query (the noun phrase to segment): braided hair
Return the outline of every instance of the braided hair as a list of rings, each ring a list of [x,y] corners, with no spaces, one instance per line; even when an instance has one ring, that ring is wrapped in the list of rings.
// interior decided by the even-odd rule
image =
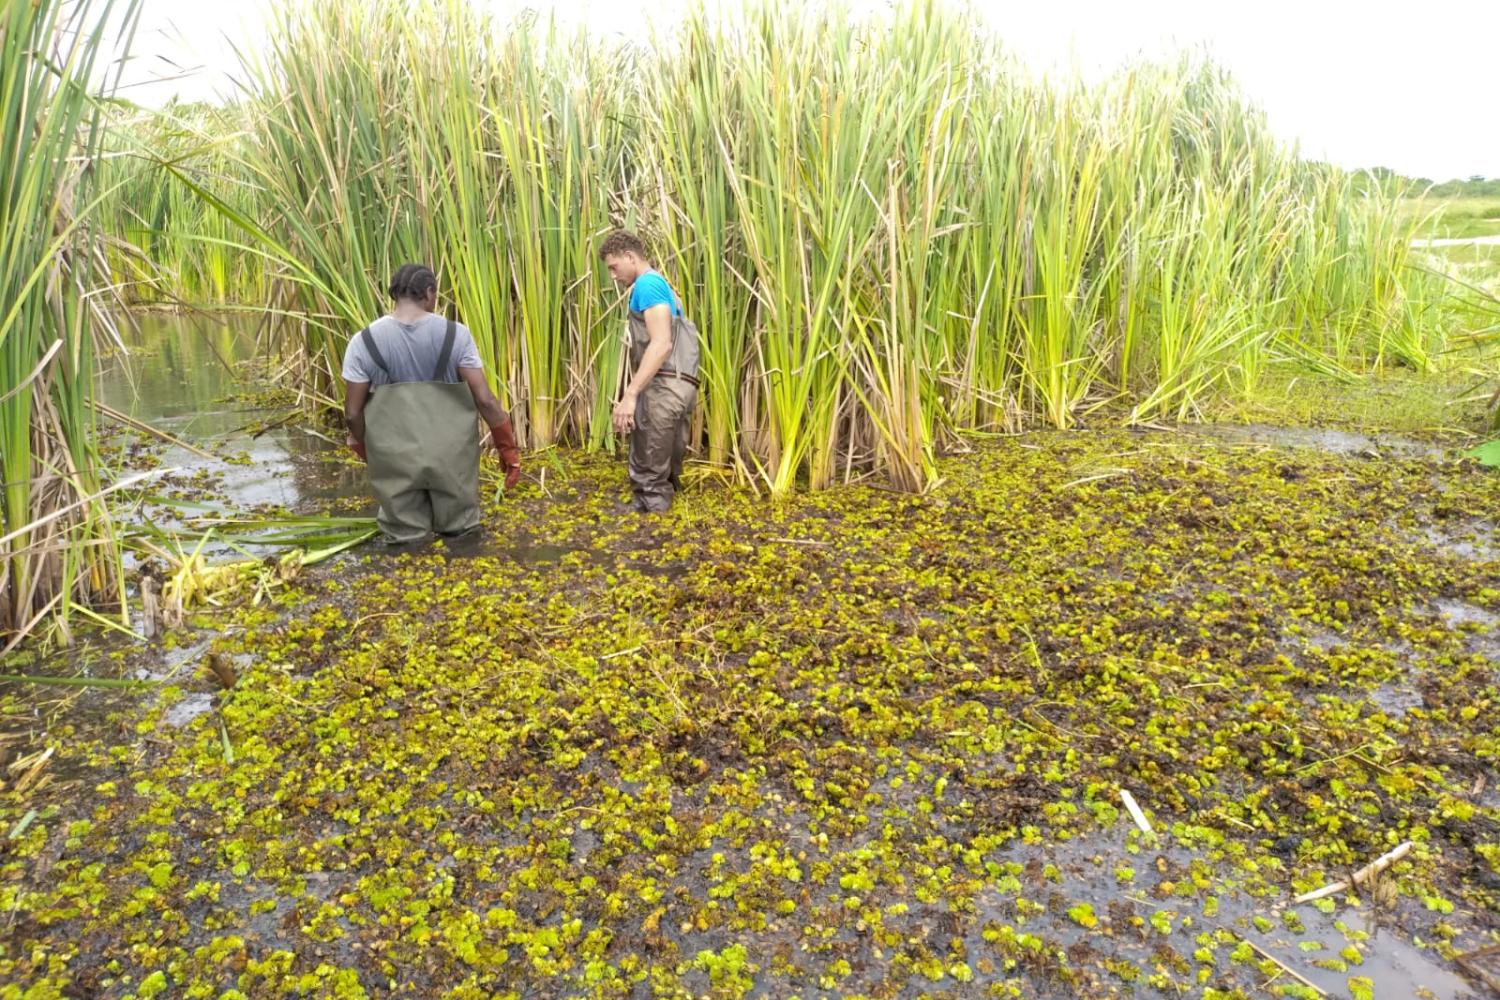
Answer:
[[[436,276],[432,269],[425,265],[414,263],[408,263],[399,267],[391,279],[388,291],[391,297],[396,300],[405,299],[417,302],[423,300],[429,291],[435,289],[437,285]]]

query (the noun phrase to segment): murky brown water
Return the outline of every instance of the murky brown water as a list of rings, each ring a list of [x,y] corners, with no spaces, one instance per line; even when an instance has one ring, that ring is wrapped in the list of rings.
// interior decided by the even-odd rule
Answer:
[[[107,362],[101,369],[99,389],[104,404],[219,457],[216,461],[133,430],[122,431],[125,440],[148,445],[160,467],[178,471],[157,481],[157,493],[168,492],[183,503],[176,510],[182,519],[200,512],[185,504],[206,503],[231,512],[282,510],[316,514],[344,498],[367,495],[363,468],[340,461],[343,449],[330,433],[311,428],[288,406],[272,408],[244,395],[252,385],[249,364],[255,349],[255,320],[150,312],[121,328],[130,354]],[[202,483],[202,496],[194,499],[195,485]]]

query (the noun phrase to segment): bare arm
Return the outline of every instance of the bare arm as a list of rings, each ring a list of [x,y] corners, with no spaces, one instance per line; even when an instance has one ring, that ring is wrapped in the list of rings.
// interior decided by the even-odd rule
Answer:
[[[613,424],[616,431],[622,433],[630,432],[634,428],[636,404],[640,394],[655,376],[671,353],[672,347],[671,316],[670,307],[664,303],[646,309],[644,314],[649,340],[638,368],[613,412]]]
[[[459,367],[457,371],[462,381],[468,386],[479,414],[487,426],[494,428],[509,422],[510,418],[489,387],[482,369]]]
[[[638,369],[626,390],[626,396],[637,397],[655,376],[671,352],[672,343],[670,306],[660,303],[646,310],[644,314],[649,340]]]
[[[364,413],[369,394],[370,386],[368,382],[346,382],[345,414],[348,431],[349,443],[363,445],[365,438],[365,424]]]

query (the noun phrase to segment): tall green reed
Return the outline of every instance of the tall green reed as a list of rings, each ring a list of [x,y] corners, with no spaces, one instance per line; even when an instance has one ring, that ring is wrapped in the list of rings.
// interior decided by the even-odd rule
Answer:
[[[289,345],[310,360],[303,374],[328,399],[345,338],[384,306],[378,287],[392,264],[413,257],[437,262],[448,308],[474,328],[497,389],[512,406],[529,444],[611,445],[607,413],[620,379],[619,296],[604,280],[591,248],[612,224],[641,227],[705,336],[700,435],[708,458],[777,493],[872,471],[909,490],[931,483],[936,453],[975,434],[1040,422],[1067,428],[1087,409],[1108,404],[1125,420],[1188,418],[1213,394],[1254,392],[1267,365],[1292,359],[1343,367],[1432,364],[1442,345],[1421,323],[1405,246],[1410,233],[1388,199],[1367,197],[1346,173],[1296,157],[1220,70],[1199,58],[1133,65],[1100,86],[1026,77],[971,15],[931,0],[913,0],[872,18],[769,0],[732,12],[696,7],[651,50],[572,36],[529,18],[501,24],[454,0],[422,0],[398,7],[361,0],[334,8],[296,6],[283,13],[270,54],[255,72],[242,160],[253,175],[259,240],[307,316],[307,333]]]
[[[0,7],[0,116],[7,124],[0,136],[0,491],[0,628],[14,639],[51,613],[65,630],[74,605],[117,601],[122,591],[120,553],[102,485],[91,404],[97,340],[112,333],[94,285],[102,270],[93,227],[99,192],[95,168],[100,157],[104,103],[93,89],[112,39],[106,34],[112,15],[122,15],[126,33],[134,20],[135,6],[37,0]]]

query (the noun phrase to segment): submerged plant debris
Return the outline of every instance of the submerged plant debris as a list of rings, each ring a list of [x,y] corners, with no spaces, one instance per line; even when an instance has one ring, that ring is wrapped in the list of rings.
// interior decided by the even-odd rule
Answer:
[[[203,646],[229,674],[181,672],[155,696],[85,691],[60,723],[27,738],[56,752],[50,784],[0,792],[0,996],[901,997],[1479,997],[1455,956],[1500,942],[1500,559],[1485,539],[1500,519],[1496,481],[1453,453],[1335,454],[1189,436],[1111,432],[1012,438],[942,462],[943,485],[921,497],[853,485],[772,504],[748,492],[701,482],[666,516],[640,520],[621,513],[622,471],[606,458],[568,458],[491,510],[482,542],[405,554],[366,549],[294,581],[286,607],[244,607]],[[1295,895],[1341,878],[1408,839],[1412,853],[1361,890],[1294,907]],[[6,729],[19,732],[29,690],[5,690]],[[1121,788],[1140,801],[1156,833],[1141,833],[1121,805]]]

